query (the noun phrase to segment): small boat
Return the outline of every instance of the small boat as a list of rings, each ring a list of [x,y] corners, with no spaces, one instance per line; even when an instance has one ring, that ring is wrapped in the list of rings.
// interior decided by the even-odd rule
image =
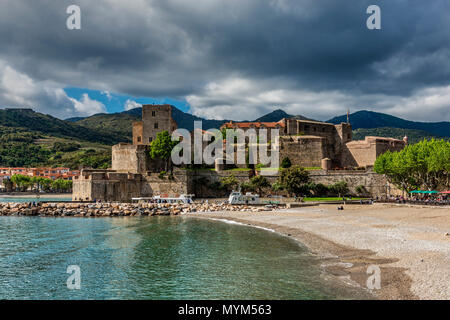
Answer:
[[[232,191],[230,195],[229,194],[228,203],[231,204],[260,204],[260,200],[259,195],[250,193],[243,194],[239,191]]]
[[[184,203],[188,204],[193,203],[192,197],[195,195],[186,194],[182,194],[175,197],[170,197],[167,195],[158,195],[153,197],[153,201],[154,200],[158,203]]]
[[[159,195],[151,197],[132,198],[132,201],[143,202],[164,203],[169,203],[173,204],[180,203],[184,203],[188,204],[193,203],[192,197],[195,196],[192,194],[180,194],[182,195],[177,195],[174,197],[170,197],[167,195]]]

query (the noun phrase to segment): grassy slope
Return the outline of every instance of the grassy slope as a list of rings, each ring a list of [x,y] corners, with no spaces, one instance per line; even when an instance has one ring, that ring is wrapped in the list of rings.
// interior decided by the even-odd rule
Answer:
[[[90,166],[96,168],[104,168],[110,165],[111,145],[124,140],[121,136],[116,133],[102,132],[90,129],[26,109],[11,109],[9,110],[0,110],[0,166],[18,167],[23,166],[29,167],[46,166],[63,166],[77,169],[81,166]],[[80,149],[68,152],[55,151],[52,146],[56,142],[80,144]]]
[[[71,138],[75,140],[88,141],[111,145],[124,140],[124,137],[114,131],[101,131],[81,126],[75,123],[70,122],[58,119],[51,116],[32,111],[31,109],[0,109],[0,126],[41,133],[46,135],[65,138]]]

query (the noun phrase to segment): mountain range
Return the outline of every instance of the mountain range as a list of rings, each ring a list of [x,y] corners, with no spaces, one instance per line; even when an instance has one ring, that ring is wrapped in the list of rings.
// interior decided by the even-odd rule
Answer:
[[[18,128],[51,136],[111,145],[121,141],[127,142],[131,140],[131,132],[132,122],[141,120],[142,108],[136,108],[127,111],[109,114],[103,113],[85,117],[70,118],[63,120],[28,109],[0,109],[0,127]],[[387,114],[364,110],[349,114],[350,122],[356,134],[364,133],[366,135],[377,133],[382,136],[393,135],[397,136],[412,135],[427,137],[450,137],[450,122],[420,122],[410,121]],[[203,129],[216,128],[231,120],[216,120],[204,119],[173,107],[173,117],[180,128],[193,129],[195,121],[202,121]],[[306,117],[299,115],[291,115],[280,109],[278,109],[251,121],[275,122],[285,118],[293,118],[311,120]],[[347,121],[347,115],[340,115],[325,122],[337,124]]]
[[[419,122],[411,121],[396,117],[388,114],[364,110],[349,114],[349,119],[354,132],[355,139],[362,139],[368,135],[388,137],[393,137],[401,140],[407,134],[412,143],[416,142],[424,138],[450,138],[450,122]],[[113,131],[124,136],[131,136],[131,122],[141,120],[142,108],[137,108],[127,111],[111,114],[98,114],[84,118],[74,118],[65,120],[95,130],[99,130]],[[173,117],[180,128],[185,128],[192,131],[194,125],[194,121],[202,121],[203,129],[216,128],[231,120],[211,120],[202,118],[182,111],[174,107],[173,112]],[[291,115],[280,109],[277,109],[265,115],[250,121],[275,122],[285,118],[295,118],[303,120],[314,120],[301,115]],[[337,124],[347,121],[347,115],[342,115],[330,119],[326,122]]]

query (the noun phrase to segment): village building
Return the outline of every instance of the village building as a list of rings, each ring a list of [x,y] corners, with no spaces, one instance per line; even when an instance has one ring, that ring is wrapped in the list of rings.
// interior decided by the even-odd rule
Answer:
[[[5,179],[11,179],[12,176],[18,174],[25,175],[31,177],[40,177],[47,178],[53,180],[61,179],[66,180],[72,180],[76,176],[80,175],[80,170],[71,170],[70,168],[62,167],[56,167],[54,168],[48,167],[32,168],[18,167],[0,167],[0,189],[5,187],[4,183],[3,183]]]

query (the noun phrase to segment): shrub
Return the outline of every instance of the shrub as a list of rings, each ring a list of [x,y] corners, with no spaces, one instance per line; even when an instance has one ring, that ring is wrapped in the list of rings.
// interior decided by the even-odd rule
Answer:
[[[309,175],[307,171],[303,168],[299,166],[293,166],[293,167],[282,170],[279,179],[279,181],[288,192],[292,194],[298,195],[305,192],[308,192],[308,189],[306,185],[309,181]]]
[[[166,171],[161,171],[158,176],[158,178],[163,180],[164,178],[165,180]]]
[[[348,186],[346,182],[345,181],[341,181],[329,186],[328,188],[332,194],[339,196],[343,196],[349,192]]]
[[[283,159],[281,163],[281,167],[284,168],[289,168],[293,165],[292,164],[289,158],[287,157],[283,158]]]
[[[359,185],[355,188],[355,192],[356,191],[358,195],[364,195],[368,193],[368,192],[365,186],[363,185]]]
[[[58,142],[54,142],[53,147],[53,151],[59,152],[57,151],[64,152],[70,152],[79,150],[81,147],[81,145],[77,143],[69,142],[70,143]]]
[[[259,175],[260,176],[255,176],[251,178],[250,183],[253,187],[255,189],[260,193],[262,192],[262,189],[270,186],[270,184],[267,179],[263,176]]]
[[[256,188],[255,187],[252,183],[248,182],[245,182],[240,185],[240,187],[242,192],[251,192],[255,191]]]
[[[239,183],[237,179],[234,175],[232,175],[225,177],[221,178],[221,181],[220,181],[224,189],[230,191],[235,188],[239,185]]]

